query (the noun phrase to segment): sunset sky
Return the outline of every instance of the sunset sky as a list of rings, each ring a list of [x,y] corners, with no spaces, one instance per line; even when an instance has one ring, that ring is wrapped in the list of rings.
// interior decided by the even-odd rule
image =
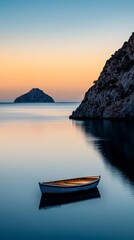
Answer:
[[[98,77],[106,61],[117,49],[121,47],[124,41],[128,40],[131,34],[134,30],[134,0],[114,0],[110,1],[106,0],[0,0],[0,101],[12,101],[18,96],[28,91],[32,88],[38,87],[53,97],[57,101],[81,101],[85,93],[92,84]]]

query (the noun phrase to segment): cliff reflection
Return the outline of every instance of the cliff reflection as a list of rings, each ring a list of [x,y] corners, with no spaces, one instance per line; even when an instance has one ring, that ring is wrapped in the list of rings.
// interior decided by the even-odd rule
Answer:
[[[92,135],[97,139],[94,143],[105,157],[104,160],[111,165],[117,168],[134,184],[134,123],[131,121],[120,121],[100,120],[88,120],[90,121],[80,122],[75,122],[76,126],[79,126],[83,130],[86,135],[86,136],[91,138],[91,134]]]

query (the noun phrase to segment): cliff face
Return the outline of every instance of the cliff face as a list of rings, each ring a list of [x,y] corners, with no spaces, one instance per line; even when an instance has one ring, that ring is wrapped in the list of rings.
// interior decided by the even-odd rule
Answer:
[[[14,102],[15,103],[42,103],[46,102],[46,103],[50,102],[54,102],[53,98],[46,94],[41,90],[37,88],[33,88],[32,90],[25,94],[20,96],[21,97],[17,97]]]
[[[94,81],[94,85],[88,90],[82,102],[78,108],[73,112],[70,118],[75,119],[98,118],[115,118],[134,119],[134,32],[129,40],[123,44],[122,48],[115,52],[111,57],[106,63],[97,81]]]

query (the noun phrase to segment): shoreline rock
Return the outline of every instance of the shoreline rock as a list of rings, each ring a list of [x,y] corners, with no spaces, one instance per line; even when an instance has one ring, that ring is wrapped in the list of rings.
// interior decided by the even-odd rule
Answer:
[[[45,93],[41,90],[37,88],[34,88],[32,89],[28,92],[18,97],[14,100],[14,103],[54,103],[54,99],[50,96]]]
[[[121,48],[113,54],[109,60],[107,60],[105,65],[97,81],[94,81],[94,85],[87,91],[83,100],[79,106],[72,114],[69,119],[80,119],[78,120],[85,119],[97,118],[108,119],[134,119],[134,34],[133,32],[128,41],[123,44],[122,48]]]

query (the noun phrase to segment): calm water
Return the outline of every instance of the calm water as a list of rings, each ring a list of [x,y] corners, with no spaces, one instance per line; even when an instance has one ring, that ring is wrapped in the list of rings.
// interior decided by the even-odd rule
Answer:
[[[59,103],[55,104],[20,104],[0,104],[0,239],[5,240],[9,239],[18,240],[30,239],[35,240],[45,239],[47,240],[56,239],[61,240],[90,239],[92,240],[109,239],[134,239],[134,135],[134,125],[132,122],[100,121],[90,121],[82,122],[69,120],[68,115],[75,109],[78,104],[74,103]],[[45,180],[52,180],[83,176],[100,174],[102,178],[98,187],[100,196],[92,199],[88,198],[82,201],[73,202],[69,204],[63,204],[47,208],[43,208],[39,209],[41,198],[38,182]]]

